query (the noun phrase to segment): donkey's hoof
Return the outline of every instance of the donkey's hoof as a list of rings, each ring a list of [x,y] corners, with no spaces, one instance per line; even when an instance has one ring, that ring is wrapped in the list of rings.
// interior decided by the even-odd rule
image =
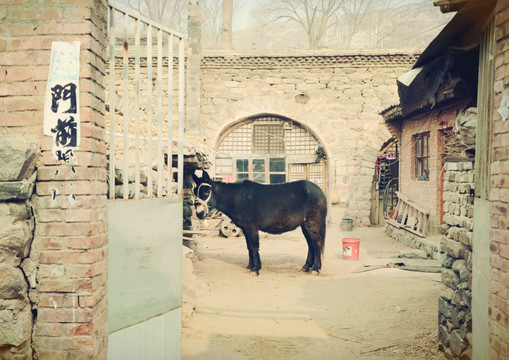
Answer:
[[[249,273],[253,276],[259,276],[259,271],[252,271]]]
[[[311,273],[311,275],[318,276],[320,274],[318,270],[313,270],[309,273]]]
[[[304,272],[308,273],[309,271],[309,267],[305,266],[304,266],[298,271],[300,272]]]

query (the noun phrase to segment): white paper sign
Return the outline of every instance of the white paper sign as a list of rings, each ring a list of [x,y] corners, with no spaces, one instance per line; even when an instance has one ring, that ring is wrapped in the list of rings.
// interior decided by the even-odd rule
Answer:
[[[58,161],[68,162],[74,158],[73,150],[78,148],[80,144],[80,125],[79,102],[79,93],[80,41],[68,42],[63,42],[57,41],[52,43],[49,77],[46,89],[45,97],[44,116],[44,134],[54,138],[53,153]]]

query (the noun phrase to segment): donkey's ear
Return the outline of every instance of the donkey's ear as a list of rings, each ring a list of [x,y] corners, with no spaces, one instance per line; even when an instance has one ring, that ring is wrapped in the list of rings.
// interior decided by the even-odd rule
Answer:
[[[203,171],[202,179],[203,181],[207,181],[211,180],[210,177],[206,171]]]
[[[194,172],[192,175],[192,178],[195,184],[197,184],[197,185],[201,183],[202,181]]]

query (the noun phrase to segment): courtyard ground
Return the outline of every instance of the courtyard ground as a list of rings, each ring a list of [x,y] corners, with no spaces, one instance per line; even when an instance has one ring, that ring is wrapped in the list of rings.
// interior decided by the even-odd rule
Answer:
[[[339,224],[330,224],[327,229],[327,237],[322,271],[319,276],[298,272],[306,260],[307,246],[300,229],[281,235],[262,235],[260,241],[260,253],[263,267],[258,277],[245,270],[248,258],[244,237],[226,238],[215,236],[198,237],[199,249],[193,257],[192,274],[184,275],[184,300],[188,310],[184,312],[182,360],[295,359],[385,359],[440,360],[445,358],[438,348],[437,334],[438,300],[440,286],[440,273],[434,273],[403,270],[399,268],[367,268],[371,264],[385,264],[385,259],[414,251],[385,235],[383,227],[355,228],[351,231],[341,231]],[[343,260],[342,238],[360,238],[360,256],[358,261]],[[195,307],[191,314],[189,307]]]

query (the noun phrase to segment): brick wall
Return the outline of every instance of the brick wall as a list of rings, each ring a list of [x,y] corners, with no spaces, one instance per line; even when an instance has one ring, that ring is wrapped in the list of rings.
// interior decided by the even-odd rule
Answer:
[[[408,119],[403,122],[399,151],[400,155],[399,172],[399,183],[400,191],[418,205],[430,210],[430,216],[431,230],[441,223],[441,213],[442,209],[441,194],[441,185],[443,173],[443,161],[440,154],[443,153],[443,136],[442,129],[454,127],[457,113],[464,108],[466,102],[461,102],[434,110]],[[429,180],[425,181],[416,179],[415,174],[415,166],[414,161],[415,153],[414,134],[429,133],[429,149],[430,153],[429,166],[430,171]]]
[[[496,7],[495,28],[496,45],[495,50],[495,92],[493,134],[493,150],[491,170],[491,191],[490,196],[491,204],[490,208],[491,230],[490,236],[491,264],[489,290],[490,338],[490,359],[495,360],[509,359],[509,222],[508,218],[509,208],[509,119],[503,119],[498,111],[503,99],[509,98],[509,0],[499,0]]]
[[[66,358],[95,359],[106,358],[107,336],[107,310],[106,287],[107,257],[106,188],[106,147],[104,143],[103,82],[106,36],[106,0],[64,0],[57,2],[44,0],[39,2],[28,1],[1,2],[0,10],[0,137],[6,136],[27,138],[39,145],[42,154],[37,165],[36,195],[32,198],[36,222],[30,257],[33,265],[25,269],[27,277],[36,279],[31,284],[28,295],[32,303],[34,322],[32,341],[34,356],[40,359],[62,359]],[[56,162],[51,151],[52,139],[43,135],[43,107],[45,87],[48,76],[51,45],[53,41],[70,41],[81,40],[80,64],[81,146],[75,153],[77,162],[73,167]]]

